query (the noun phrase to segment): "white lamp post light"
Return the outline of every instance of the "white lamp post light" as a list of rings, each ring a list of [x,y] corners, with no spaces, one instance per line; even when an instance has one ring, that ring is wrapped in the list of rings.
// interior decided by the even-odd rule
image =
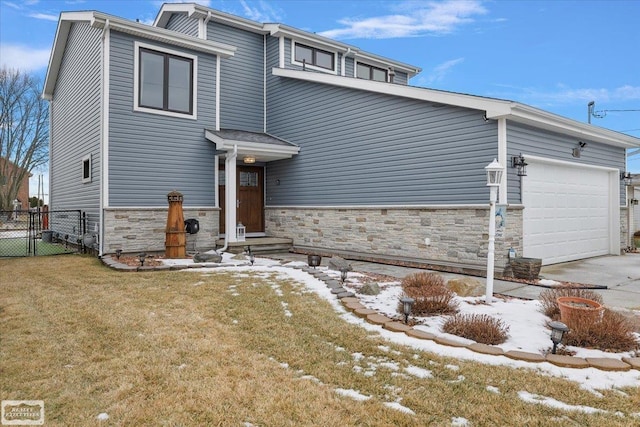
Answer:
[[[487,175],[487,185],[490,191],[489,234],[488,244],[487,265],[486,290],[486,296],[485,303],[490,304],[492,300],[493,290],[494,266],[495,238],[496,225],[495,222],[495,206],[497,198],[497,193],[501,180],[504,168],[495,158],[494,161],[485,167]]]

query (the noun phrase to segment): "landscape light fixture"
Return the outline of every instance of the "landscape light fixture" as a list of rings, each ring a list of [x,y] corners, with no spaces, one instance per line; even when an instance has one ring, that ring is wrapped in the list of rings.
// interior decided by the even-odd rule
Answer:
[[[340,269],[341,276],[341,280],[343,284],[344,284],[347,278],[348,274],[348,270],[345,268],[341,268],[343,269]]]
[[[496,221],[495,220],[495,206],[497,199],[497,192],[500,184],[504,168],[495,158],[494,161],[485,167],[487,175],[487,185],[490,190],[490,203],[489,226],[488,251],[487,256],[487,266],[486,289],[485,301],[487,305],[492,302],[493,290],[494,268],[495,236]]]
[[[408,319],[411,313],[412,307],[415,302],[414,298],[408,297],[404,297],[400,300],[403,305],[403,313],[405,317],[405,324],[408,324]]]
[[[624,183],[624,185],[629,186],[632,184],[632,177],[630,172],[620,172],[620,178]]]
[[[250,246],[247,246],[248,253],[249,259],[251,266],[253,266],[255,261],[255,257],[251,250]]]
[[[114,252],[116,253],[116,257],[119,261],[121,254],[122,256],[122,249],[118,249]]]
[[[315,268],[320,265],[322,257],[319,255],[308,255],[308,265],[311,267]]]
[[[138,256],[141,266],[144,266],[145,258],[146,260],[147,254],[144,252],[142,252],[138,254]]]
[[[550,337],[553,343],[552,354],[556,354],[557,346],[562,340],[565,333],[569,331],[569,328],[564,323],[557,321],[553,321],[549,323],[549,327],[551,328],[551,332]]]
[[[512,159],[512,167],[518,169],[517,174],[518,176],[523,177],[521,176],[526,176],[526,167],[528,164],[526,163],[524,158],[522,154],[518,155],[520,156],[513,156]]]

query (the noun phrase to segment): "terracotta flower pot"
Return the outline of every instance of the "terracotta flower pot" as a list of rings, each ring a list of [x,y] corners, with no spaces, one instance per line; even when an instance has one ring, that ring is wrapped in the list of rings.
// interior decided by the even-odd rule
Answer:
[[[579,322],[584,322],[595,323],[601,320],[604,307],[599,303],[595,301],[579,297],[569,296],[562,297],[558,297],[557,302],[560,310],[562,322],[568,325],[575,324]]]

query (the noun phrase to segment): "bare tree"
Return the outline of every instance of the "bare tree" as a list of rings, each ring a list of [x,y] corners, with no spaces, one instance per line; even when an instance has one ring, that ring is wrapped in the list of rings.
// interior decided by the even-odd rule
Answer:
[[[39,79],[24,71],[10,69],[3,67],[0,71],[0,210],[11,210],[21,185],[29,176],[34,169],[47,163],[48,159],[48,106],[46,101],[41,98],[41,88]]]

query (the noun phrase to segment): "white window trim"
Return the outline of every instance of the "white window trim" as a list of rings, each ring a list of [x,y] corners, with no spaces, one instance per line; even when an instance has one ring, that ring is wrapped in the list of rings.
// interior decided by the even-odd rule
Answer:
[[[91,154],[84,156],[82,159],[81,165],[82,175],[81,173],[83,183],[88,183],[92,182],[92,174],[93,170],[92,165],[92,155]],[[88,177],[84,177],[84,166],[86,161],[88,161],[89,166],[89,170]]]
[[[377,65],[373,63],[362,61],[358,61],[358,59],[354,60],[354,76],[355,78],[359,78],[357,75],[358,65],[361,64],[363,65],[371,68],[375,68],[385,72],[386,75],[385,82],[389,83],[390,81],[389,71],[389,67],[385,68],[384,65]],[[361,80],[365,80],[377,82],[381,82],[379,80],[365,79],[360,78]]]
[[[309,64],[304,64],[305,68],[330,74],[337,75],[338,63],[338,52],[324,48],[305,43],[300,43],[298,44],[316,49],[322,50],[327,52],[333,54],[333,70],[331,70]],[[291,39],[291,43],[290,60],[292,65],[303,67],[303,63],[295,60],[295,51],[296,41]]]
[[[197,97],[198,91],[197,87],[198,75],[198,64],[197,62],[198,56],[154,45],[136,41],[134,44],[134,93],[133,110],[136,111],[160,115],[197,120]],[[140,49],[143,48],[192,60],[193,66],[193,105],[192,114],[161,110],[139,106],[139,73]]]

